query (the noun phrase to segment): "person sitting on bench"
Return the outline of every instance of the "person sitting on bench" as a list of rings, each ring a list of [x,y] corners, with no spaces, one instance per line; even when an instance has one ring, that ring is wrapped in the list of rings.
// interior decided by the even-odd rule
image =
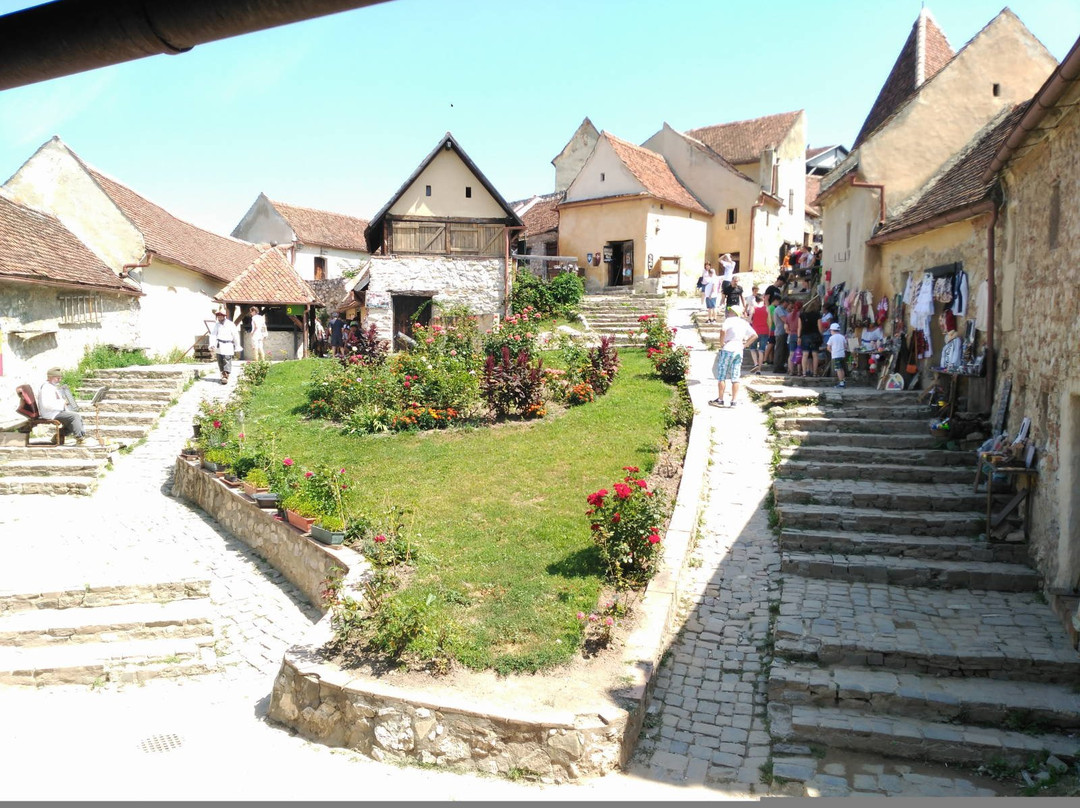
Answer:
[[[37,394],[37,402],[40,418],[60,421],[67,432],[75,436],[77,445],[85,442],[84,428],[81,415],[76,411],[74,400],[67,388],[60,385],[62,371],[58,366],[47,370],[47,379],[41,386]]]

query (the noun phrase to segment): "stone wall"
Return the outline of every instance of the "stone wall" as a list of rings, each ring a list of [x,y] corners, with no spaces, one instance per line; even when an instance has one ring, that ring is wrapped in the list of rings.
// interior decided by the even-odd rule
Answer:
[[[367,290],[367,317],[365,323],[375,324],[380,339],[391,340],[394,316],[392,299],[394,295],[432,295],[436,306],[466,305],[474,314],[489,317],[494,314],[502,314],[506,303],[506,263],[501,258],[484,258],[462,259],[443,256],[411,256],[405,257],[372,258],[368,266],[370,280]]]
[[[321,608],[324,583],[334,567],[342,568],[348,580],[356,580],[369,568],[362,556],[349,548],[325,545],[304,536],[291,526],[272,517],[276,510],[259,508],[214,476],[202,470],[197,462],[177,458],[171,495],[191,501],[212,516],[216,522],[270,563],[301,591],[311,604]]]
[[[998,379],[1012,378],[1013,384],[1008,414],[1008,433],[1015,435],[1022,417],[1030,416],[1037,449],[1038,483],[1035,496],[1031,538],[1033,559],[1051,587],[1074,588],[1080,578],[1080,502],[1076,492],[1080,483],[1080,375],[1080,350],[1078,346],[1078,273],[1075,262],[1080,250],[1080,214],[1075,203],[1080,197],[1080,116],[1075,105],[1068,109],[1049,136],[1010,165],[1005,177],[1006,192],[1005,231],[1010,237],[998,265]],[[1050,235],[1055,183],[1060,209],[1056,247],[1051,244]]]

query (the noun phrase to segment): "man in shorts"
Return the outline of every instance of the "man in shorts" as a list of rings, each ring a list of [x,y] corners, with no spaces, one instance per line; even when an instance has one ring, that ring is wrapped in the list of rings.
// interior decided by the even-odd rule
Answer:
[[[712,406],[723,407],[726,384],[729,379],[732,383],[732,391],[730,407],[736,407],[744,350],[757,340],[757,334],[749,322],[739,316],[735,309],[729,307],[726,311],[726,318],[723,324],[723,347],[718,351],[714,369],[718,384],[718,397],[708,403]]]
[[[846,339],[842,333],[838,323],[832,322],[829,328],[829,338],[827,344],[832,362],[832,368],[836,373],[838,380],[836,387],[845,389],[845,371],[844,367],[846,354]]]

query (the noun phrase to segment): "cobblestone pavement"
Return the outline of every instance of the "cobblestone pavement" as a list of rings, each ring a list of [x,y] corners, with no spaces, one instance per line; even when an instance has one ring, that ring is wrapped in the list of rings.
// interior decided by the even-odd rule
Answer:
[[[285,648],[303,635],[319,615],[282,576],[198,510],[168,496],[172,466],[201,399],[229,394],[212,371],[168,410],[143,445],[118,458],[93,497],[0,496],[0,588],[69,584],[168,568],[169,574],[208,577],[217,614],[219,673],[194,678],[102,687],[0,688],[0,714],[5,715],[5,733],[0,734],[0,758],[9,772],[39,772],[44,759],[63,761],[63,776],[5,778],[6,799],[503,799],[678,800],[755,799],[766,794],[987,795],[995,793],[952,774],[846,755],[841,760],[811,748],[770,749],[765,717],[769,625],[778,594],[779,555],[762,504],[770,482],[764,417],[746,399],[734,410],[707,407],[716,390],[710,375],[712,358],[688,326],[691,301],[671,309],[670,322],[681,327],[678,340],[693,347],[690,389],[697,408],[711,428],[712,461],[708,473],[708,499],[681,595],[681,629],[661,670],[643,734],[628,771],[578,784],[550,786],[380,764],[353,752],[313,744],[265,721],[268,695]],[[761,783],[761,768],[770,764],[794,781],[769,788]]]

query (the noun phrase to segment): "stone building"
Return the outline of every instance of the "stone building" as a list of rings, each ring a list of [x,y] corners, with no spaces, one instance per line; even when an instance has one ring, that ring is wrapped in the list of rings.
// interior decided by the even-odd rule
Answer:
[[[400,347],[399,335],[411,335],[413,323],[429,324],[435,309],[466,305],[485,325],[508,313],[510,285],[510,245],[523,225],[519,217],[448,132],[389,201],[375,215],[364,233],[370,257],[353,291],[365,293],[367,321],[375,325],[379,336]]]
[[[558,155],[551,161],[556,170],[555,193],[565,192],[573,181],[588,158],[600,137],[600,133],[587,116],[579,126]]]
[[[881,250],[871,239],[885,221],[897,216],[923,188],[961,154],[977,134],[1006,110],[1029,99],[1056,64],[1055,59],[1007,7],[956,53],[928,10],[922,9],[848,156],[823,178],[817,199],[823,215],[824,264],[832,283],[846,282],[848,288],[870,289],[880,294],[885,282]]]
[[[980,178],[988,182],[996,173],[1000,176],[1005,200],[997,226],[1005,241],[995,266],[996,306],[993,317],[997,335],[999,377],[1013,379],[1007,424],[1010,435],[1016,435],[1021,419],[1030,416],[1039,476],[1035,492],[1031,538],[1034,561],[1045,576],[1054,605],[1074,603],[1080,589],[1080,346],[1080,271],[1073,259],[1080,251],[1080,213],[1075,202],[1080,198],[1080,39],[1042,85]]]
[[[247,241],[274,246],[288,245],[291,263],[301,278],[310,281],[332,280],[357,271],[366,262],[368,255],[364,233],[369,221],[343,214],[291,205],[271,200],[261,193],[231,233],[232,237]]]
[[[95,255],[53,215],[21,205],[0,189],[0,400],[10,405],[0,409],[0,426],[9,426],[24,420],[14,415],[16,386],[27,382],[37,388],[51,366],[74,367],[82,357],[85,349],[98,344],[130,345],[138,319],[140,291],[133,282],[122,279]]]

